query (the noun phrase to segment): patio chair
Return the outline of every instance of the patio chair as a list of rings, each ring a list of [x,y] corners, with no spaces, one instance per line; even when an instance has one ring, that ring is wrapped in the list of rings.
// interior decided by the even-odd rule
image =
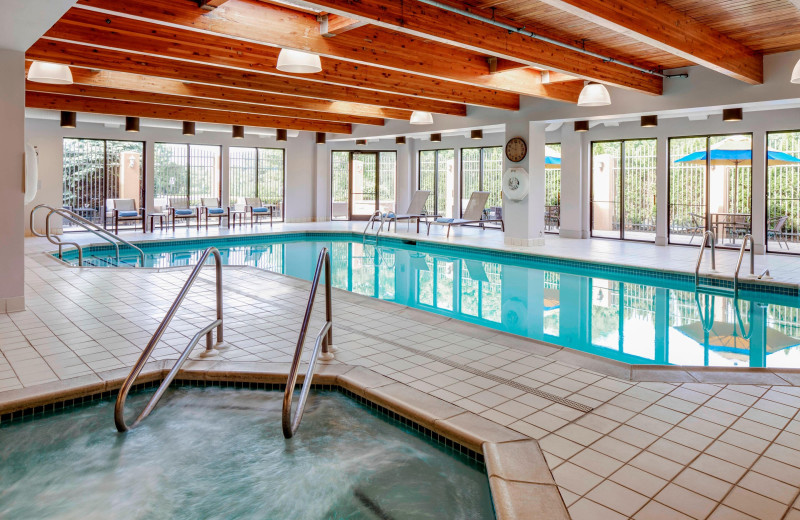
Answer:
[[[255,223],[259,223],[259,218],[269,216],[270,220],[270,227],[273,223],[273,217],[275,209],[275,205],[265,206],[260,198],[255,198],[245,197],[245,212],[250,215],[251,226]]]
[[[786,231],[784,230],[789,217],[787,214],[770,220],[768,224],[770,226],[767,230],[767,239],[773,238],[778,242],[779,248],[783,247],[781,244],[782,240],[788,250],[789,248]]]
[[[190,219],[196,219],[196,227],[199,231],[200,217],[200,207],[191,208],[187,197],[169,198],[169,213],[172,223],[172,229],[175,230],[175,224],[178,219],[187,220],[187,226]]]
[[[733,215],[729,220],[723,224],[723,231],[733,245],[738,238],[739,240],[751,232],[750,215]]]
[[[218,225],[221,226],[222,218],[228,218],[228,227],[230,227],[230,208],[225,208],[221,207],[220,200],[217,198],[201,198],[201,207],[202,211],[205,216],[205,225],[208,229],[208,222],[210,218],[218,218]]]
[[[112,199],[113,207],[112,219],[115,230],[115,233],[119,234],[119,225],[120,221],[130,221],[134,222],[134,231],[136,228],[136,221],[141,221],[143,233],[146,232],[145,221],[145,213],[143,208],[138,209],[137,211],[135,199]]]
[[[691,244],[695,236],[701,234],[705,232],[705,227],[704,223],[705,217],[694,213],[690,213],[691,225],[687,226],[686,231],[691,234],[690,241],[689,243]]]
[[[417,234],[419,231],[419,224],[420,218],[426,217],[425,210],[425,206],[431,192],[426,190],[416,190],[406,212],[401,214],[394,213],[390,212],[383,215],[390,220],[387,229],[388,232],[391,228],[392,221],[395,223],[395,230],[396,232],[397,220],[406,220],[409,227],[412,220],[416,220],[417,224]]]
[[[438,218],[432,222],[428,222],[427,234],[429,235],[431,224],[447,226],[447,232],[446,236],[449,237],[450,229],[454,226],[462,226],[477,225],[483,229],[486,223],[499,222],[503,232],[504,230],[504,223],[502,218],[494,219],[484,218],[484,208],[490,194],[485,191],[475,191],[471,196],[461,219],[449,218]]]

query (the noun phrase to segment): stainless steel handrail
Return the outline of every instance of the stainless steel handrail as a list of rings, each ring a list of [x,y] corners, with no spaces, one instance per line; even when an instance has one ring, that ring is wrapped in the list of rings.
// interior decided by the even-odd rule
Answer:
[[[744,236],[742,245],[740,250],[734,275],[734,295],[738,294],[738,285],[739,273],[745,250],[745,249],[749,241],[750,244],[750,275],[755,277],[754,268],[754,244],[752,234],[748,234]]]
[[[375,235],[376,243],[379,236],[382,231],[385,221],[384,214],[380,210],[376,210],[370,217],[364,230],[362,234],[363,236],[362,241],[366,241],[367,232],[373,225],[374,227],[375,217],[380,217],[380,225],[378,230]]]
[[[331,273],[330,255],[327,248],[323,248],[320,252],[296,348],[290,369],[284,394],[282,412],[282,430],[285,438],[291,438],[296,432],[301,421],[311,384],[316,363],[321,351],[324,359],[331,359],[332,333]],[[324,265],[325,273],[326,303],[326,321],[317,335],[311,357],[301,391],[294,420],[291,416],[292,399],[298,375],[299,365],[309,324],[317,290]]]
[[[143,250],[115,234],[69,210],[62,208],[55,208],[49,205],[44,204],[40,204],[33,208],[30,214],[30,226],[32,234],[41,237],[45,237],[52,243],[59,246],[59,258],[62,258],[62,245],[74,245],[78,251],[79,259],[79,266],[82,266],[82,248],[77,242],[63,242],[59,237],[55,242],[50,231],[50,220],[53,214],[56,214],[71,221],[84,229],[109,242],[115,247],[117,264],[119,261],[119,243],[126,245],[138,252],[142,267],[144,264],[144,254]],[[36,231],[34,225],[34,215],[36,211],[43,208],[50,210],[45,221],[45,234],[43,235]]]
[[[223,340],[222,262],[221,256],[216,247],[209,247],[204,251],[172,305],[121,387],[115,404],[114,415],[115,424],[119,432],[124,432],[135,427],[150,414],[202,336],[206,335],[206,352],[210,352],[215,345],[218,349]],[[131,425],[127,424],[124,418],[124,408],[128,394],[147,361],[177,312],[208,258],[212,253],[215,260],[216,286],[216,319],[199,331],[192,339],[147,404]],[[213,328],[217,328],[217,345],[213,344]]]
[[[707,242],[708,244],[708,238],[711,237],[711,270],[716,272],[715,253],[715,248],[716,236],[714,232],[710,230],[704,232],[697,260],[695,272],[695,286],[699,286],[699,273]]]

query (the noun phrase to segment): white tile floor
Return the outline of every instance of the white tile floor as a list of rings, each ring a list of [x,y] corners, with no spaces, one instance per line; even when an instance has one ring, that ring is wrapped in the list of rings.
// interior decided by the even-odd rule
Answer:
[[[644,519],[727,518],[800,519],[800,386],[640,382],[626,381],[515,348],[492,331],[416,311],[337,291],[334,301],[334,340],[339,349],[336,362],[363,366],[539,440],[571,514],[574,519],[631,518]],[[64,267],[41,254],[41,239],[30,240],[26,262],[27,311],[0,316],[0,400],[6,391],[131,366],[189,273],[185,270],[76,269]],[[225,269],[226,340],[232,345],[219,358],[237,361],[289,362],[307,295],[307,283],[248,268]],[[634,255],[637,265],[663,266],[667,258],[694,263],[694,249],[599,241],[573,241],[549,238],[546,253],[619,261]],[[213,317],[213,271],[204,272],[155,353],[156,359],[174,359],[197,328]],[[451,237],[450,242],[501,245],[499,232],[468,230],[463,238]],[[761,257],[780,271],[795,270],[800,259]],[[347,229],[349,224],[277,225],[273,229]],[[593,408],[588,414],[541,396],[550,393]]]

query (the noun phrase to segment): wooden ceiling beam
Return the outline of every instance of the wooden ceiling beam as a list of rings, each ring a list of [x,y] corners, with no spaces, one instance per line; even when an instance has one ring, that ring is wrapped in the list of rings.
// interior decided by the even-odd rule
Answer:
[[[225,3],[228,0],[196,0],[200,8],[207,10],[211,10],[215,9]]]
[[[466,106],[462,104],[417,98],[408,96],[376,92],[360,89],[254,73],[228,68],[144,55],[132,55],[125,52],[42,38],[25,53],[28,59],[55,62],[83,68],[117,71],[227,87],[233,87],[334,101],[354,102],[408,110],[424,110],[436,113],[461,116],[466,115]]]
[[[172,58],[251,71],[278,77],[291,77],[301,81],[324,83],[410,96],[511,110],[519,109],[519,95],[494,89],[470,87],[461,83],[442,81],[427,77],[334,59],[323,58],[323,72],[312,74],[296,74],[277,71],[279,48],[131,19],[126,17],[72,8],[46,33],[44,37],[85,44],[97,45],[127,52]]]
[[[132,90],[140,92],[161,93],[180,96],[196,97],[287,108],[294,110],[305,110],[318,115],[307,119],[317,119],[364,124],[370,124],[379,119],[387,119],[410,120],[411,111],[338,101],[334,102],[251,90],[206,85],[123,72],[85,69],[74,67],[72,71],[74,83],[80,85]]]
[[[540,0],[546,4],[674,55],[732,77],[751,84],[763,84],[763,58],[761,54],[733,39],[697,21],[661,0]]]
[[[26,91],[80,96],[88,98],[114,99],[122,101],[143,102],[181,107],[188,107],[215,110],[221,110],[232,113],[246,113],[311,120],[375,125],[380,126],[384,125],[384,120],[376,118],[361,118],[304,110],[298,110],[257,104],[233,102],[203,97],[193,97],[115,88],[92,86],[76,84],[68,85],[56,85],[30,82],[26,82]]]
[[[664,80],[658,76],[641,72],[621,64],[609,61],[538,39],[531,38],[494,25],[437,7],[413,0],[358,0],[310,0],[305,3],[326,11],[365,20],[372,24],[407,34],[430,39],[449,45],[458,45],[475,52],[483,53],[545,70],[552,70],[618,87],[635,90],[651,94],[662,94]],[[490,12],[463,5],[459,7],[490,20],[494,15]],[[494,18],[513,26],[515,22]],[[234,0],[230,0],[228,6],[235,7]]]
[[[516,62],[500,58],[492,57],[488,57],[487,61],[489,68],[489,74],[496,74],[511,70],[528,69],[529,65]]]
[[[91,98],[67,95],[36,92],[26,92],[26,107],[32,108],[123,116],[131,116],[148,118],[221,124],[240,125],[256,127],[288,129],[331,133],[350,134],[352,130],[351,124],[317,121],[243,113],[232,113],[219,110],[208,110],[155,104]]]
[[[318,19],[320,26],[320,35],[324,37],[332,37],[363,26],[366,25],[366,22],[333,14],[318,15]]]
[[[333,38],[320,37],[316,16],[256,0],[230,0],[214,12],[213,16],[203,16],[190,6],[166,0],[138,0],[134,2],[120,2],[116,0],[79,0],[77,7],[107,13],[113,13],[209,33],[280,47],[307,51],[324,56],[396,71],[403,71],[433,78],[536,97],[576,103],[578,95],[570,89],[560,90],[545,88],[538,81],[523,81],[500,74],[489,74],[486,59],[487,53],[480,53],[379,27],[368,25],[350,30]]]

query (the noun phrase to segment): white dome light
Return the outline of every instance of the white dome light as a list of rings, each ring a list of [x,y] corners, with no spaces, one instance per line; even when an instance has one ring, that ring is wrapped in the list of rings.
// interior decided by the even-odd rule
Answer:
[[[281,49],[279,54],[276,68],[281,72],[308,74],[313,73],[317,73],[322,70],[320,57],[314,54],[288,49]]]
[[[794,67],[791,78],[791,83],[798,84],[800,84],[800,61],[799,59],[797,63]]]
[[[35,61],[31,65],[28,72],[27,79],[33,82],[52,84],[67,85],[73,84],[73,78],[70,70],[68,66],[61,64],[56,64],[47,62]]]
[[[410,124],[415,125],[425,125],[433,123],[433,117],[430,112],[422,111],[413,111],[410,118]]]
[[[580,94],[577,105],[581,107],[589,107],[606,106],[611,104],[610,96],[605,86],[598,83],[589,82],[585,85]]]

